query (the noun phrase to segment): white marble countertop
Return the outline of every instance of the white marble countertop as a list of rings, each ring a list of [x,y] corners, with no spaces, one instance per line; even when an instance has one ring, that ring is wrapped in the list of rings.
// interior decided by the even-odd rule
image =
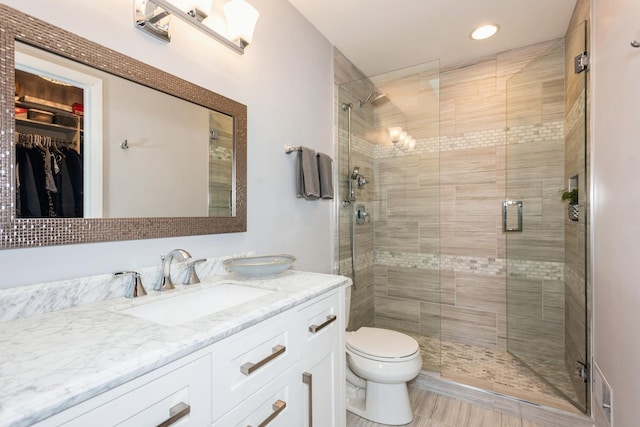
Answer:
[[[175,290],[161,293],[152,291],[145,297],[133,299],[117,298],[0,323],[0,425],[28,426],[211,344],[324,293],[348,284],[349,278],[334,275],[288,271],[274,279],[244,280],[231,275],[203,279],[201,285],[177,286]],[[234,282],[277,291],[221,311],[177,326],[166,326],[121,313],[123,309],[229,282]]]

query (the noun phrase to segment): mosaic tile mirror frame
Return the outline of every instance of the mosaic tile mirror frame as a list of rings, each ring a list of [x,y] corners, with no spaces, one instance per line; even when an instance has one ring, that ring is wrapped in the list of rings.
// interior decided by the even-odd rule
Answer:
[[[71,33],[4,5],[0,6],[0,124],[0,249],[29,247],[181,236],[225,233],[246,231],[246,191],[247,109],[244,105]],[[15,213],[16,197],[14,134],[15,130],[14,89],[15,41],[21,42],[177,97],[234,117],[235,195],[235,215],[230,217],[115,218],[24,218],[17,218]]]

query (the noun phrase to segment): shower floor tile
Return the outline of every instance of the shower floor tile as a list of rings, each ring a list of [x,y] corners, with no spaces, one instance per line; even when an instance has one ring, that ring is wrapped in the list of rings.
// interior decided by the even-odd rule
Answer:
[[[419,342],[423,358],[423,370],[440,372],[443,378],[463,384],[513,397],[527,401],[576,413],[580,413],[569,401],[548,384],[540,378],[530,369],[508,352],[493,350],[472,345],[446,341],[441,341],[437,338],[426,337],[415,334],[410,334]],[[571,380],[563,366],[536,366],[535,368],[553,375],[555,385],[574,401],[578,401]]]

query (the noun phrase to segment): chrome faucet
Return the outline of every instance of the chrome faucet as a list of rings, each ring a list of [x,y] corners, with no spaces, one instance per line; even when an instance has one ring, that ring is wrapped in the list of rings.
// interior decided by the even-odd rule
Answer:
[[[161,291],[174,289],[175,287],[170,277],[170,271],[171,263],[174,258],[178,261],[184,261],[191,258],[191,255],[186,251],[182,249],[176,249],[169,252],[166,256],[164,254],[162,257],[162,264],[161,268],[162,272],[162,277],[159,281],[154,288],[157,291]]]
[[[117,272],[113,274],[115,278],[122,275],[131,275],[131,280],[127,287],[125,291],[125,298],[136,298],[141,296],[148,295],[142,283],[140,273],[133,271],[124,271],[122,272]]]

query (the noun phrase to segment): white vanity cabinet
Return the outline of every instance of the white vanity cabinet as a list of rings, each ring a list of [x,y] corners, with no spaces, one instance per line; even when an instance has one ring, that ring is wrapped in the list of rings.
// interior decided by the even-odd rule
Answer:
[[[211,358],[209,354],[192,361],[179,360],[71,408],[39,423],[37,427],[62,426],[68,427],[109,426],[135,427],[148,426],[205,426],[210,423],[211,405],[211,389],[210,385],[211,369]]]
[[[345,327],[343,311],[339,309],[344,300],[341,292],[318,300],[311,304],[298,310],[298,321],[303,337],[304,354],[301,361],[302,377],[303,386],[302,391],[303,422],[298,425],[307,427],[334,426],[344,426],[346,414],[344,404],[345,396],[342,391],[345,384],[344,377],[345,361],[343,339]]]
[[[258,426],[269,420],[268,426],[340,427],[345,426],[344,387],[344,366],[343,336],[344,327],[343,292],[334,291],[313,300],[235,336],[228,349],[217,352],[214,358],[213,378],[214,396],[214,427],[243,426]],[[241,373],[240,367],[244,365],[246,373],[249,362],[254,367],[264,361],[262,365],[248,374]],[[224,414],[219,419],[216,414]]]
[[[174,362],[106,392],[43,421],[36,425],[40,427],[61,426],[181,426],[204,427],[259,426],[268,423],[269,427],[286,426],[344,427],[346,418],[344,403],[344,293],[340,287],[239,332]],[[172,424],[166,421],[181,409],[186,414]]]

